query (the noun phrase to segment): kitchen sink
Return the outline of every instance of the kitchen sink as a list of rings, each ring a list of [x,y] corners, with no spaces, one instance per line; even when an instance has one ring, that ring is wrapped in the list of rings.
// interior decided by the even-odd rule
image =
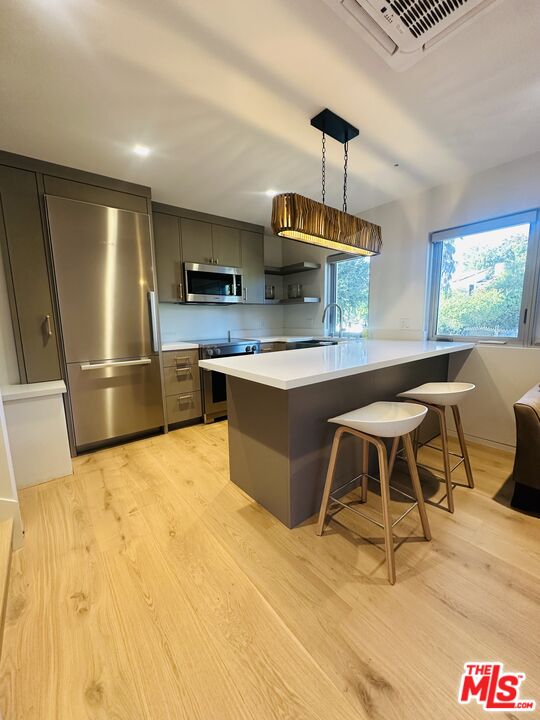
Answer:
[[[299,341],[288,343],[286,349],[288,350],[303,349],[319,347],[333,346],[338,344],[338,340],[307,340],[303,341]]]

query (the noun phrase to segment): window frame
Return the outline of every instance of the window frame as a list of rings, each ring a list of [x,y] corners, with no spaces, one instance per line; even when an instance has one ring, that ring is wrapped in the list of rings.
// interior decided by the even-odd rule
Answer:
[[[428,304],[428,339],[438,341],[448,340],[495,346],[531,346],[540,347],[540,332],[535,340],[536,319],[540,319],[540,283],[538,278],[540,270],[539,235],[539,210],[535,208],[530,210],[509,214],[430,233]],[[490,336],[477,336],[436,334],[439,309],[443,240],[461,237],[526,223],[530,223],[530,228],[524,277],[518,334],[518,337]]]
[[[370,256],[363,256],[352,253],[337,253],[327,257],[326,264],[327,268],[326,295],[326,304],[332,304],[337,302],[337,267],[340,262],[347,261],[356,260],[360,258],[370,260]],[[330,336],[337,335],[339,331],[337,327],[337,316],[336,307],[334,306],[329,309],[324,328],[325,335]],[[369,269],[368,296],[368,329],[369,327],[370,304],[371,286],[371,263]],[[342,337],[362,338],[362,334],[356,333],[345,333],[342,328]]]

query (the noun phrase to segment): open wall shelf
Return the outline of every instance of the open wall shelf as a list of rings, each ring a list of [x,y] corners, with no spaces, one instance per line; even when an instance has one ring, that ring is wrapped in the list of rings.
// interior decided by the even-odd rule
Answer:
[[[289,299],[289,298],[279,300],[265,300],[265,304],[295,304],[316,303],[320,303],[320,298],[316,297],[306,296],[308,297],[293,298]]]
[[[269,266],[265,267],[265,274],[269,275],[284,276],[320,269],[321,265],[318,263],[304,261],[281,267]]]

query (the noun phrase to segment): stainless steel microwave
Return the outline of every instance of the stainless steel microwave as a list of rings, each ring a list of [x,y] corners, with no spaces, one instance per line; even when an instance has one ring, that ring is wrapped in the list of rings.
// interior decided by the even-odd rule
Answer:
[[[185,297],[187,302],[230,303],[240,303],[245,302],[242,273],[242,268],[220,266],[211,264],[191,263],[184,263]]]

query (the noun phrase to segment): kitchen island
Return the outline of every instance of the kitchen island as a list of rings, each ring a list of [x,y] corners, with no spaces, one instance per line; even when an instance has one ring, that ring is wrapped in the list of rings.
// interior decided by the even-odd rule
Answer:
[[[334,428],[326,422],[328,418],[379,400],[393,400],[398,393],[424,383],[448,379],[448,358],[450,353],[470,351],[474,347],[471,343],[416,341],[362,340],[324,347],[200,361],[200,367],[226,374],[229,427],[230,476],[232,481],[291,529],[318,511]],[[357,475],[361,466],[361,445],[350,438],[340,454],[336,480],[344,482]]]

